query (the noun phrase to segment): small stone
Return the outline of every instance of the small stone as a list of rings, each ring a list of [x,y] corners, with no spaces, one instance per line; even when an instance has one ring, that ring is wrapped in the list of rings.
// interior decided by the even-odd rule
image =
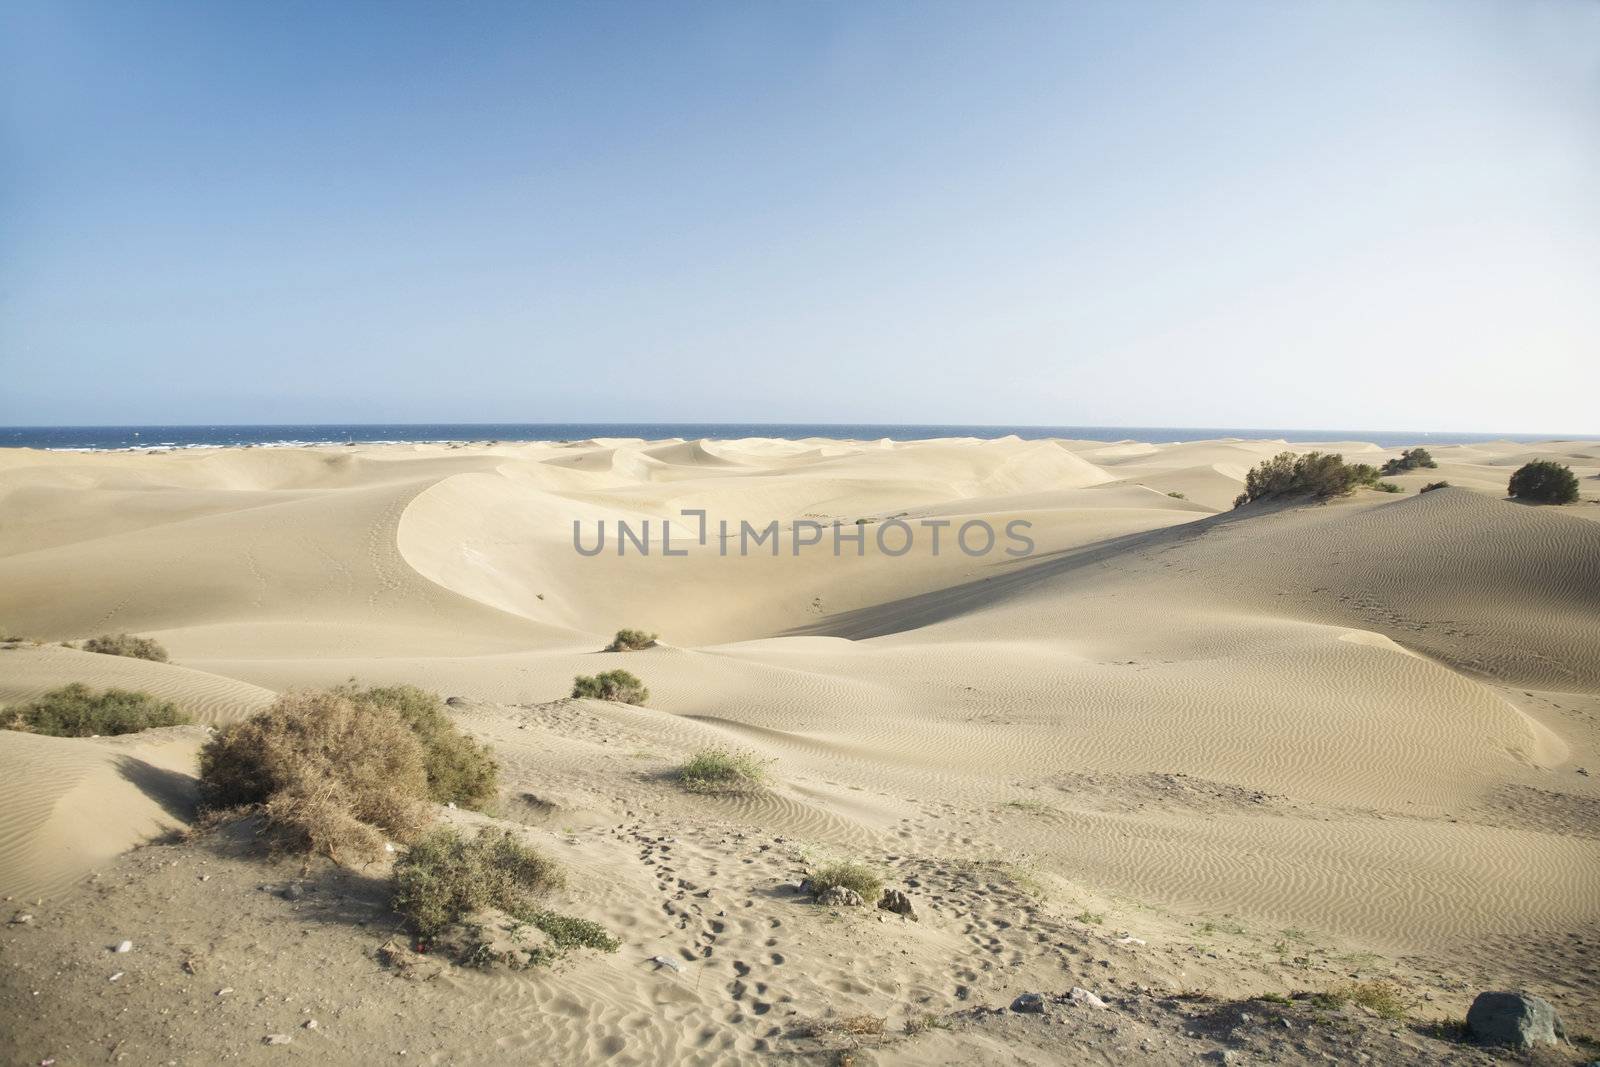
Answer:
[[[9,922],[13,925],[25,925],[34,922],[35,916],[30,913],[17,913]]]
[[[133,947],[131,940],[123,940],[116,945],[113,951],[116,953],[126,953],[131,951]]]
[[[1106,1009],[1107,1005],[1102,999],[1092,992],[1080,987],[1073,987],[1068,996],[1073,1003],[1084,1005],[1100,1010]]]
[[[305,1021],[302,1025],[303,1028],[309,1030],[317,1030],[319,1027],[319,1022],[313,1018]]]
[[[1216,1049],[1206,1052],[1202,1058],[1215,1062],[1224,1063],[1233,1063],[1238,1062],[1238,1054],[1231,1050]]]
[[[269,1034],[264,1037],[262,1043],[268,1045],[286,1045],[291,1043],[293,1039],[291,1034]]]
[[[234,992],[233,987],[223,987],[216,991],[215,996],[220,997],[228,995]]]
[[[1011,1011],[1019,1013],[1043,1013],[1045,1009],[1045,1003],[1043,995],[1039,993],[1023,993],[1015,998],[1011,1005]]]
[[[283,888],[280,892],[280,896],[289,901],[297,901],[303,898],[306,894],[305,888],[298,883],[290,883]]]
[[[109,982],[117,982],[124,976],[125,972],[116,972],[109,977]]]
[[[863,898],[855,890],[842,886],[831,886],[816,897],[817,903],[824,906],[862,906],[864,902]]]
[[[897,888],[891,888],[884,891],[878,902],[878,907],[883,910],[889,911],[914,921],[920,921],[910,896]]]

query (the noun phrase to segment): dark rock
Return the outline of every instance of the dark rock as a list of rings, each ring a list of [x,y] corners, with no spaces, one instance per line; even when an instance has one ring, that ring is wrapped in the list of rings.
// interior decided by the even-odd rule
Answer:
[[[1023,993],[1014,999],[1011,1005],[1011,1011],[1021,1013],[1043,1013],[1045,1009],[1045,1001],[1043,995],[1038,993]]]
[[[1525,992],[1487,991],[1477,995],[1467,1013],[1467,1027],[1474,1038],[1482,1043],[1527,1048],[1537,1043],[1554,1044],[1566,1037],[1563,1024],[1552,1005],[1543,999]]]

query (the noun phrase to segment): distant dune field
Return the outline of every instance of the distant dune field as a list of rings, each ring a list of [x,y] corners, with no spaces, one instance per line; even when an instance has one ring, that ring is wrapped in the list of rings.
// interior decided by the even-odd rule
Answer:
[[[1439,467],[1394,477],[1404,492],[1229,508],[1249,467],[1280,451],[1335,450],[1372,464],[1398,452],[1366,444],[1228,440],[1169,444],[1005,439],[898,442],[744,440],[200,450],[147,454],[0,452],[0,636],[29,639],[0,650],[0,702],[19,702],[71,681],[144,690],[181,704],[201,724],[115,739],[59,739],[0,731],[0,896],[62,900],[127,849],[183,823],[187,775],[206,726],[240,719],[295,686],[406,681],[458,698],[462,725],[497,747],[518,795],[539,794],[558,815],[528,818],[602,888],[587,903],[629,940],[625,955],[576,964],[573,997],[526,985],[501,1007],[542,1010],[499,1046],[595,1058],[632,1027],[643,1063],[692,1053],[695,1014],[720,1012],[726,977],[682,992],[681,1011],[647,1012],[665,986],[639,963],[682,932],[627,828],[712,825],[687,851],[697,881],[730,878],[729,834],[761,832],[809,853],[861,853],[935,864],[934,882],[989,863],[1045,883],[1056,918],[1106,913],[1105,931],[1167,946],[1164,980],[1250,986],[1313,942],[1470,980],[1492,978],[1565,992],[1573,1015],[1593,1010],[1600,907],[1600,778],[1600,717],[1600,450],[1592,441],[1434,447]],[[809,949],[729,902],[713,961],[733,960],[808,1009],[842,992],[880,1009],[914,996],[952,1005],[955,986],[1009,989],[999,970],[957,980],[944,962],[1025,921],[995,899],[981,921],[923,924],[894,988],[849,962],[839,932],[815,934],[839,955]],[[660,768],[684,752],[716,742],[770,758],[778,786],[762,796],[700,801],[659,785]],[[932,553],[922,521],[1027,523],[1032,555]],[[1532,456],[1560,459],[1580,476],[1585,502],[1543,509],[1503,499],[1509,473]],[[652,689],[646,708],[565,700],[573,676],[623,664]],[[122,630],[156,638],[172,652],[168,665],[91,654],[59,645]],[[779,524],[779,552],[718,553],[717,521]],[[574,551],[603,522],[653,530],[651,555]],[[865,539],[865,553],[790,550],[796,523],[834,524]],[[660,632],[660,646],[622,656],[598,652],[620,626]],[[880,552],[877,531],[895,519],[919,533],[906,555]],[[1035,978],[1047,961],[1030,941],[1012,963]],[[704,546],[682,509],[704,509],[714,527]],[[741,1010],[727,1051],[756,1050]],[[660,554],[662,523],[670,519],[680,558]],[[790,872],[764,857],[763,876]]]

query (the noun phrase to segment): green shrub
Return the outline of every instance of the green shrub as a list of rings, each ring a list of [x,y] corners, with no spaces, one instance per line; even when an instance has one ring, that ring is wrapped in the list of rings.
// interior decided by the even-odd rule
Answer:
[[[1352,1003],[1369,1010],[1380,1017],[1391,1020],[1405,1019],[1411,1005],[1400,988],[1392,982],[1377,979],[1350,983],[1333,988],[1324,993],[1314,994],[1311,999],[1315,1006],[1330,1010],[1341,1008],[1346,1003]]]
[[[498,765],[489,747],[478,743],[458,730],[448,716],[444,702],[437,695],[409,685],[378,687],[362,690],[349,683],[335,690],[360,706],[388,708],[399,715],[421,741],[430,797],[435,800],[481,811],[496,798],[498,789]]]
[[[1575,502],[1579,495],[1579,480],[1567,466],[1549,460],[1536,460],[1521,467],[1510,478],[1508,492],[1511,497],[1538,503],[1563,504]]]
[[[1436,490],[1451,487],[1449,481],[1439,481],[1437,482],[1431,482],[1426,484],[1419,489],[1419,493],[1426,493]]]
[[[874,869],[862,863],[850,861],[837,861],[817,867],[808,873],[809,889],[814,896],[820,896],[829,889],[838,886],[853,890],[860,895],[864,903],[870,906],[877,903],[884,889],[884,880],[881,874]]]
[[[720,748],[708,748],[697,752],[678,769],[677,776],[681,786],[692,792],[707,794],[732,794],[758,792],[766,786],[766,761],[761,760],[751,753]]]
[[[654,646],[657,642],[659,635],[638,630],[626,629],[620,629],[616,633],[613,641],[604,651],[612,652],[640,650]]]
[[[264,711],[219,730],[201,750],[199,791],[202,804],[209,809],[253,807],[262,813],[277,845],[290,850],[325,854],[337,862],[374,860],[383,853],[386,837],[403,842],[415,841],[432,817],[423,743],[397,711],[383,705],[355,703],[343,691],[289,692]]]
[[[511,831],[484,829],[471,839],[452,828],[440,827],[424,835],[394,866],[392,905],[418,933],[428,937],[475,911],[492,907],[522,919],[537,910],[536,899],[565,883],[564,874],[556,863],[517,839]]]
[[[1378,481],[1373,486],[1374,489],[1386,493],[1394,494],[1402,491],[1401,486],[1395,483],[1386,481]]]
[[[1437,468],[1438,465],[1426,448],[1419,448],[1402,450],[1400,457],[1387,460],[1380,471],[1383,476],[1390,476],[1421,468]]]
[[[1297,457],[1293,452],[1283,452],[1251,469],[1247,474],[1245,491],[1235,499],[1234,506],[1263,499],[1309,495],[1321,498],[1347,494],[1358,486],[1377,486],[1379,470],[1367,464],[1346,464],[1341,455],[1311,452]]]
[[[168,653],[160,644],[152,639],[122,633],[113,635],[107,634],[84,641],[81,649],[87,652],[135,658],[158,662],[168,662]]]
[[[172,703],[146,693],[113,688],[97,693],[81,683],[72,683],[29,702],[0,711],[0,723],[4,728],[57,736],[75,737],[120,735],[153,728],[188,724],[191,720]]]
[[[576,698],[590,698],[637,705],[645,702],[649,697],[649,692],[640,679],[625,670],[613,670],[594,676],[576,676],[571,695]]]

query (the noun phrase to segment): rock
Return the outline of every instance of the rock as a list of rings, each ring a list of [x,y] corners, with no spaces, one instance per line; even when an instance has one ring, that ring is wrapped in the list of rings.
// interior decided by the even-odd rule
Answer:
[[[1088,1006],[1095,1009],[1104,1010],[1107,1006],[1103,1000],[1095,994],[1080,987],[1073,987],[1068,996],[1073,1003]]]
[[[1045,1009],[1045,1001],[1043,995],[1038,993],[1023,993],[1015,998],[1011,1005],[1011,1011],[1019,1013],[1043,1013]]]
[[[1239,1061],[1238,1054],[1231,1050],[1215,1049],[1205,1053],[1202,1058],[1210,1061],[1222,1063],[1234,1063]]]
[[[117,944],[113,950],[116,953],[127,953],[132,951],[133,943],[129,940],[123,940]]]
[[[268,1034],[263,1039],[262,1043],[268,1045],[286,1045],[291,1043],[293,1039],[292,1035],[284,1034]]]
[[[1527,1048],[1537,1043],[1554,1044],[1566,1037],[1563,1024],[1552,1005],[1543,999],[1525,992],[1487,991],[1477,995],[1467,1013],[1467,1028],[1474,1037],[1482,1043]]]
[[[289,901],[297,901],[303,898],[306,894],[305,889],[298,883],[290,883],[283,888],[280,892],[280,896]]]
[[[884,891],[878,902],[878,908],[895,913],[914,921],[919,921],[919,917],[915,910],[912,900],[906,893],[898,889],[891,888]]]
[[[11,920],[9,921],[11,925],[24,925],[32,923],[35,918],[33,914],[19,912],[13,916]]]
[[[864,900],[856,891],[843,886],[832,886],[818,895],[816,899],[818,904],[826,906],[864,906]]]
[[[547,962],[558,954],[556,947],[543,931],[497,909],[483,909],[446,928],[433,942],[438,950],[459,964],[490,969],[500,968],[517,970]]]
[[[317,1030],[319,1027],[319,1022],[313,1018],[305,1021],[302,1025],[303,1028],[309,1030]]]

